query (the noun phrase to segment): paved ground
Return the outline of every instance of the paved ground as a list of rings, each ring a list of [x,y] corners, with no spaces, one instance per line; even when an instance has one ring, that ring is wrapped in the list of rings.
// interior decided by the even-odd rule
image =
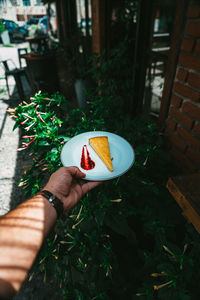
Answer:
[[[13,119],[10,118],[7,112],[7,108],[17,106],[20,102],[18,94],[15,87],[15,82],[13,78],[9,78],[9,85],[11,96],[10,98],[8,95],[4,78],[4,72],[1,67],[0,74],[0,215],[5,214],[9,209],[13,207],[20,202],[23,197],[23,193],[22,189],[18,188],[18,182],[23,172],[23,160],[22,155],[16,150],[19,146],[19,136],[20,132],[17,128],[14,132],[13,127],[15,123]],[[0,60],[12,59],[17,67],[19,66],[18,58],[17,47],[24,47],[24,44],[20,44],[15,47],[0,47]],[[27,98],[30,91],[25,79],[23,81],[26,92]]]
[[[21,101],[15,87],[15,82],[13,78],[9,78],[9,85],[11,96],[10,98],[8,95],[4,78],[4,73],[2,69],[0,71],[0,215],[7,213],[7,212],[25,199],[23,189],[18,187],[18,183],[23,174],[25,168],[30,162],[25,153],[16,151],[19,147],[19,142],[20,132],[18,128],[13,132],[13,127],[15,123],[14,120],[9,117],[7,110],[10,106],[12,108],[17,106]],[[17,300],[39,300],[45,298],[41,298],[41,293],[37,294],[34,294],[34,289],[38,282],[30,283],[26,281],[18,294],[12,299]],[[21,44],[11,48],[0,47],[0,60],[3,60],[12,58],[17,67],[19,66],[18,59],[17,47],[25,47]],[[23,82],[25,93],[28,99],[32,94],[25,78],[24,77]]]
[[[0,215],[4,214],[21,202],[26,199],[22,189],[18,187],[18,183],[23,174],[24,170],[31,162],[24,151],[18,152],[20,137],[20,132],[18,128],[13,132],[13,127],[15,123],[14,120],[9,117],[7,110],[10,106],[12,108],[17,106],[21,101],[15,87],[15,82],[12,77],[9,80],[9,85],[11,93],[11,97],[9,97],[6,88],[5,80],[3,78],[3,71],[0,69]],[[43,278],[38,278],[38,277],[29,282],[27,278],[21,289],[13,299],[14,300],[41,300],[50,299],[52,300],[59,299],[59,296],[55,295],[55,287],[50,284],[43,284]],[[17,67],[18,65],[18,60],[17,47],[25,45],[18,45],[12,48],[5,48],[0,46],[0,60],[12,58]],[[33,95],[24,77],[23,84],[27,99]]]

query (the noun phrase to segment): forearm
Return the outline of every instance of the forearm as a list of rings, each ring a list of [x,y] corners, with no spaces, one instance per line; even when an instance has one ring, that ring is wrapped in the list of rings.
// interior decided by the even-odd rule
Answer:
[[[9,299],[20,287],[33,263],[45,237],[56,222],[57,214],[60,210],[57,206],[53,207],[47,199],[41,195],[37,195],[21,204],[17,208],[1,218],[0,219],[0,299]],[[73,208],[86,193],[100,184],[100,182],[89,182],[81,180],[86,176],[76,167],[62,167],[59,170],[52,174],[44,190],[47,190],[59,199],[63,204],[64,211],[67,211]]]
[[[47,200],[41,196],[37,195],[21,204],[15,209],[0,219],[0,298],[3,297],[3,290],[1,282],[2,280],[10,286],[10,292],[12,292],[12,287],[16,291],[18,291],[28,272],[33,263],[36,256],[41,246],[45,236],[49,233],[55,222],[57,217],[55,210]],[[6,295],[8,295],[6,290]]]

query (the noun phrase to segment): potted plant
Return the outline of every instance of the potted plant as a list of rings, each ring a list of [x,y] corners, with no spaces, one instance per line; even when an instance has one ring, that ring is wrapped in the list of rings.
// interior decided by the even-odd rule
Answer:
[[[83,109],[85,108],[87,104],[87,100],[86,91],[89,86],[90,86],[90,82],[88,74],[89,64],[89,59],[88,61],[86,57],[84,57],[83,53],[79,53],[76,63],[76,69],[74,85],[77,98],[77,100],[79,108]]]
[[[10,39],[8,31],[6,30],[2,20],[0,20],[0,34],[1,40],[3,44],[10,44]]]
[[[79,30],[72,36],[74,37],[65,40],[62,44],[57,45],[57,58],[58,72],[60,79],[61,90],[64,94],[68,96],[70,92],[72,98],[76,98],[75,100],[79,108],[85,108],[86,104],[86,89],[89,85],[89,73],[88,71],[90,67],[90,51],[85,49],[91,48],[85,42],[85,38]]]

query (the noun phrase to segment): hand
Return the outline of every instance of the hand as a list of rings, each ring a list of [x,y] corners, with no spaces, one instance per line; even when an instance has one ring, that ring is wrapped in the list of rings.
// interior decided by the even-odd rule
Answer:
[[[95,181],[91,181],[81,180],[85,177],[84,173],[80,171],[78,167],[61,167],[59,170],[52,174],[48,182],[44,188],[44,190],[48,190],[49,191],[62,201],[64,205],[64,211],[67,211],[74,207],[78,202],[86,193],[100,184],[102,182]]]

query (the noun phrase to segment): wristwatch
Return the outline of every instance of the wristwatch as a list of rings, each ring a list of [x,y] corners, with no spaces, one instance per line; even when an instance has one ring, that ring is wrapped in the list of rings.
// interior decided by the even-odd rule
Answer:
[[[38,194],[42,195],[44,197],[49,201],[56,211],[57,213],[58,218],[64,213],[64,209],[63,202],[50,192],[47,190],[43,190],[38,193]]]

